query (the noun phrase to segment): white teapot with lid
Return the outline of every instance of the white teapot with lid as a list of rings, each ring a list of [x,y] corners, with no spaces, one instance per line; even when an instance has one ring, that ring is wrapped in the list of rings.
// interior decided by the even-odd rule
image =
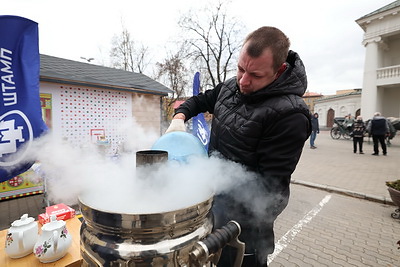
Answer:
[[[20,219],[13,222],[7,232],[5,243],[5,251],[8,256],[12,258],[20,258],[26,256],[31,253],[34,246],[38,238],[38,225],[32,217],[28,217],[28,214],[23,214]]]
[[[34,255],[38,258],[40,262],[45,263],[52,262],[56,261],[65,256],[72,242],[72,238],[68,231],[66,227],[66,222],[62,220],[57,220],[55,215],[52,215],[49,222],[45,224],[41,227],[42,232],[35,244],[33,250]]]

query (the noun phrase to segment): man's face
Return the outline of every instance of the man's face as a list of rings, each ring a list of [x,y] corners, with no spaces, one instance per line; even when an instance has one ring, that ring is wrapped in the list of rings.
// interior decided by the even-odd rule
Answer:
[[[247,42],[243,47],[240,53],[239,57],[237,75],[237,81],[239,85],[240,90],[243,94],[247,94],[258,91],[271,83],[276,79],[277,75],[273,68],[273,57],[270,49],[265,49],[261,55],[256,58],[250,57],[247,53]]]

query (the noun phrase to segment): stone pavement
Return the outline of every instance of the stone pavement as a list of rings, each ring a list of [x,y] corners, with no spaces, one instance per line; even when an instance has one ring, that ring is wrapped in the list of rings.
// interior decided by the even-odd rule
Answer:
[[[269,258],[269,267],[373,267],[381,266],[388,267],[400,267],[400,250],[397,243],[400,239],[400,224],[398,220],[391,217],[391,213],[395,210],[393,206],[370,201],[341,194],[333,193],[292,183],[291,190],[291,195],[288,206],[276,220],[274,229],[275,233],[275,251]]]
[[[384,181],[399,179],[400,147],[400,135],[394,138],[386,156],[372,156],[373,149],[372,142],[368,144],[368,137],[364,143],[364,154],[353,154],[352,141],[342,139],[334,140],[330,137],[329,132],[325,131],[318,135],[316,142],[317,149],[310,149],[307,141],[304,147],[303,154],[295,172],[292,177],[291,196],[288,206],[277,219],[275,223],[275,251],[269,258],[269,267],[303,267],[324,266],[353,267],[366,266],[370,267],[381,266],[391,267],[400,266],[400,251],[397,244],[399,240],[400,227],[399,220],[390,217],[395,207],[385,204],[392,204]]]
[[[6,229],[10,227],[12,222],[20,218],[25,213],[29,215],[29,217],[33,217],[37,219],[39,214],[43,213],[45,211],[43,198],[43,194],[34,195],[12,199],[4,200],[0,201],[0,230]]]
[[[391,200],[386,186],[385,181],[395,180],[400,179],[400,136],[399,134],[391,140],[391,144],[388,148],[387,156],[383,156],[381,152],[379,156],[373,156],[373,145],[372,138],[365,137],[364,141],[363,154],[353,154],[353,142],[342,138],[337,140],[331,139],[329,131],[321,131],[315,142],[317,149],[310,149],[308,139],[305,144],[302,156],[296,169],[292,176],[292,182],[316,188],[361,198],[387,204],[393,204]]]

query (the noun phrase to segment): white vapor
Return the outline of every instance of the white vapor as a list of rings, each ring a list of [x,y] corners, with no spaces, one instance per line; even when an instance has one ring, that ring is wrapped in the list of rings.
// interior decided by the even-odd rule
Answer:
[[[65,203],[71,205],[77,204],[79,197],[91,207],[102,210],[119,213],[152,213],[169,211],[184,208],[205,201],[215,194],[227,191],[234,186],[245,183],[254,177],[252,173],[248,172],[239,164],[224,160],[218,157],[204,157],[196,156],[190,157],[186,163],[170,161],[156,167],[149,165],[139,172],[136,167],[136,151],[150,149],[153,141],[147,137],[154,135],[141,130],[136,130],[135,138],[128,138],[135,141],[129,144],[127,152],[122,152],[117,159],[105,156],[94,144],[89,144],[84,147],[74,147],[65,141],[60,140],[49,134],[36,141],[33,146],[34,155],[40,163],[40,169],[44,174],[46,181],[48,197],[53,203]]]

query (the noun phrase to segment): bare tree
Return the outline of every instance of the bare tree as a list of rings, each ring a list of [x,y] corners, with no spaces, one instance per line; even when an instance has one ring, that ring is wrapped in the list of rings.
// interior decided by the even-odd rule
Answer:
[[[185,63],[185,59],[183,55],[183,50],[179,50],[179,51],[175,53],[168,56],[163,62],[156,63],[157,69],[156,79],[164,84],[168,87],[173,91],[169,96],[164,98],[165,112],[165,120],[168,121],[174,111],[173,107],[175,102],[180,99],[182,99],[186,96],[185,89],[188,85],[188,81],[186,76],[187,70]]]
[[[123,28],[122,34],[113,36],[111,52],[110,50],[111,63],[113,67],[125,70],[134,72],[143,73],[146,68],[148,64],[146,58],[148,51],[148,47],[146,47],[142,44],[136,44],[128,30],[125,28]]]
[[[189,55],[199,67],[207,84],[214,87],[219,83],[225,81],[228,75],[232,73],[236,68],[236,58],[242,42],[242,31],[245,27],[234,18],[229,17],[223,3],[219,2],[211,10],[207,7],[201,12],[193,12],[193,10],[182,16],[178,24],[186,33],[189,52]],[[210,18],[205,21],[204,18]]]

